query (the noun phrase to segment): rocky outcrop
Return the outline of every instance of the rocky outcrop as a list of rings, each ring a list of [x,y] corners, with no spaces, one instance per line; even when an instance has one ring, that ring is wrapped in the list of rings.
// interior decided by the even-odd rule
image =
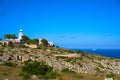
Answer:
[[[35,49],[25,48],[21,48],[9,49],[5,48],[5,50],[4,48],[1,54],[0,52],[0,62],[8,61],[17,62],[20,67],[22,62],[23,63],[25,61],[31,60],[32,61],[45,61],[46,63],[47,64],[53,67],[55,71],[61,71],[63,69],[68,68],[78,73],[98,73],[100,72],[111,73],[111,72],[116,74],[120,74],[120,60],[118,59],[113,59],[100,56],[90,54],[86,54],[83,56],[79,56],[82,54],[69,53],[60,51],[60,49]],[[53,52],[59,52],[57,53],[51,53]],[[72,56],[71,58],[71,54],[74,54],[76,55],[72,55]],[[64,56],[59,56],[60,55],[66,55]],[[57,56],[55,56],[56,54]],[[70,54],[70,58],[69,56]]]

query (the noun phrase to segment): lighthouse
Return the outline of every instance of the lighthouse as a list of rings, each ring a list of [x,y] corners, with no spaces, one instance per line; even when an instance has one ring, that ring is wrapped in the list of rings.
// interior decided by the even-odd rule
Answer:
[[[19,38],[17,39],[21,40],[23,35],[23,31],[24,30],[20,29],[19,34]]]

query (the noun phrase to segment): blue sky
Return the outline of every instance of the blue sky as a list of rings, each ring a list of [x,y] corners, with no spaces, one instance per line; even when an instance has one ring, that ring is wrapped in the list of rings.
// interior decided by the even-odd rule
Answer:
[[[31,37],[32,38],[45,38],[49,40],[49,41],[53,41],[56,45],[67,48],[120,48],[120,0],[0,0],[0,37],[2,37],[3,39],[4,34],[9,33],[14,33],[18,36],[18,30],[22,28],[24,32],[24,34]]]

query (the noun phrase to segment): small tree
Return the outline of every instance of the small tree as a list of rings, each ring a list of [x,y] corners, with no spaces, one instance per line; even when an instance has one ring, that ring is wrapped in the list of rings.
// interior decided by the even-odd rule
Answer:
[[[15,34],[6,34],[4,37],[7,39],[16,39],[17,38]]]
[[[29,44],[38,44],[39,42],[39,40],[37,39],[31,39],[26,42]]]
[[[11,40],[12,39],[16,39],[17,38],[15,34],[11,34],[13,35],[10,35]]]
[[[48,46],[48,41],[45,39],[41,39],[42,45],[46,47]]]
[[[39,39],[33,39],[34,44],[39,44]]]
[[[5,36],[3,36],[7,39],[10,39],[11,37],[11,35],[9,34],[5,34]]]
[[[12,41],[9,41],[8,43],[8,47],[14,48],[14,45]]]
[[[28,42],[30,39],[28,36],[24,35],[23,34],[22,39],[26,42]]]

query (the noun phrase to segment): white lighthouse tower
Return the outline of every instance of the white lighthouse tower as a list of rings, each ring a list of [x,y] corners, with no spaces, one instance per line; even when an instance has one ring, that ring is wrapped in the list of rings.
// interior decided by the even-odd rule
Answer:
[[[20,29],[19,34],[19,38],[17,39],[21,40],[23,35],[23,31],[24,30]]]

